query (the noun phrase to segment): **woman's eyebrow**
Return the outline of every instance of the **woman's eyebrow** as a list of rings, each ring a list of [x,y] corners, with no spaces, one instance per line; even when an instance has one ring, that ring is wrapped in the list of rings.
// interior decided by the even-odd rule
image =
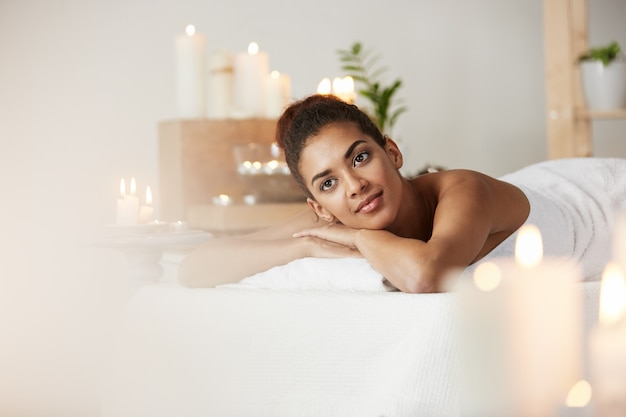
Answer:
[[[354,150],[358,145],[362,143],[366,143],[366,141],[361,139],[356,141],[349,146],[345,154],[344,155],[344,159],[349,159],[352,154]],[[311,180],[311,184],[313,187],[313,185],[317,179],[325,176],[331,173],[331,169],[327,169],[313,176]]]
[[[349,158],[356,147],[357,146],[362,143],[366,143],[366,141],[364,140],[357,140],[348,148],[344,156],[344,159],[348,159]]]

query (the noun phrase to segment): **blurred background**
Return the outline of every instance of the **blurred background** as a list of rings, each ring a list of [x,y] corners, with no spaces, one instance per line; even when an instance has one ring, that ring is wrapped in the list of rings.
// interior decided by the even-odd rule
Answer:
[[[370,3],[355,0],[281,1],[230,0],[221,2],[193,0],[0,0],[0,183],[2,231],[0,235],[0,415],[91,417],[100,414],[100,375],[110,343],[108,335],[131,292],[124,274],[123,254],[89,246],[101,227],[114,222],[120,177],[136,177],[140,186],[151,185],[158,214],[158,122],[176,119],[174,39],[191,23],[206,36],[207,55],[218,48],[242,53],[253,40],[269,55],[270,68],[290,75],[294,100],[315,92],[320,79],[343,75],[337,53],[358,41],[380,54],[390,78],[401,78],[404,84],[398,94],[407,106],[392,134],[402,144],[407,166],[416,170],[427,164],[474,169],[497,176],[547,158],[542,0],[392,0]],[[626,2],[622,0],[589,0],[589,45],[596,46],[615,40],[626,47]],[[626,120],[594,121],[595,155],[626,157]]]

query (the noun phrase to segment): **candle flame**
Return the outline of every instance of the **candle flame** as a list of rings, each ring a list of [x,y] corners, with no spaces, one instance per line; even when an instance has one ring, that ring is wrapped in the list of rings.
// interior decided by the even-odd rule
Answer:
[[[150,186],[147,186],[146,189],[146,205],[150,206],[151,204],[152,206],[152,194]]]
[[[341,96],[344,91],[343,85],[343,81],[340,77],[335,77],[333,80],[332,85],[332,89],[333,91],[336,95]]]
[[[600,303],[599,320],[602,325],[612,325],[618,322],[624,318],[626,309],[626,283],[623,272],[619,265],[615,262],[609,262],[605,267],[602,278],[600,293]]]
[[[543,245],[540,231],[535,225],[529,224],[521,227],[516,238],[515,253],[515,258],[519,265],[529,268],[536,266],[541,262],[543,255]]]
[[[120,182],[120,193],[121,197],[125,197],[126,191],[125,180],[122,178]]]
[[[342,79],[343,89],[345,93],[350,93],[354,92],[355,86],[353,78],[351,76],[347,76]]]
[[[568,393],[566,400],[566,406],[569,407],[581,408],[586,406],[591,401],[592,395],[592,390],[591,386],[588,382],[584,380],[580,380],[573,386]]]
[[[227,203],[230,201],[230,197],[228,195],[224,194],[220,194],[219,197],[219,198],[222,202]]]
[[[280,154],[280,149],[276,142],[274,142],[271,144],[270,151],[271,155],[275,158],[279,158],[278,157]]]
[[[280,75],[279,71],[273,70],[275,71],[271,71],[270,76],[273,79],[279,79]]]
[[[491,291],[495,289],[500,285],[502,276],[500,268],[493,262],[485,262],[478,265],[475,270],[473,275],[473,279],[475,284],[477,288],[483,291],[487,292]]]
[[[248,54],[252,55],[256,55],[259,51],[259,47],[257,43],[255,42],[251,42],[248,47]]]
[[[262,163],[258,161],[254,161],[252,164],[253,167],[258,170],[259,169],[262,167]]]
[[[190,24],[186,26],[185,31],[188,36],[192,36],[195,34],[196,30],[194,25]]]
[[[133,196],[137,195],[136,194],[136,182],[134,177],[131,178],[130,187],[130,194]]]
[[[327,95],[331,93],[331,82],[329,78],[323,78],[318,85],[317,90],[317,94]]]

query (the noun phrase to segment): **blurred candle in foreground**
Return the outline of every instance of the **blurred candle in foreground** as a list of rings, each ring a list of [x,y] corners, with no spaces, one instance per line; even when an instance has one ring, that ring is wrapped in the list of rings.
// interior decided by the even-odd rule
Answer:
[[[540,232],[534,225],[525,225],[518,231],[515,249],[515,259],[502,258],[483,262],[475,268],[473,280],[460,279],[457,293],[459,302],[461,342],[462,406],[463,415],[479,417],[539,417],[549,415],[563,403],[570,388],[580,377],[582,362],[582,318],[580,289],[573,285],[580,280],[581,272],[576,264],[566,259],[552,258],[544,259]]]
[[[609,262],[603,271],[600,293],[599,324],[592,330],[589,341],[591,382],[594,391],[593,404],[597,417],[622,417],[626,415],[626,284],[623,270],[617,262]]]

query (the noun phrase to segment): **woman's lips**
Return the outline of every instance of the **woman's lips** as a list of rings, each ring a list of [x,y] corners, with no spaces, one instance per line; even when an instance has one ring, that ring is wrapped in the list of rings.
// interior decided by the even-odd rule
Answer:
[[[381,192],[375,194],[368,197],[364,200],[357,206],[356,213],[362,213],[366,214],[371,212],[377,209],[381,201],[380,198],[382,194],[382,190]]]

